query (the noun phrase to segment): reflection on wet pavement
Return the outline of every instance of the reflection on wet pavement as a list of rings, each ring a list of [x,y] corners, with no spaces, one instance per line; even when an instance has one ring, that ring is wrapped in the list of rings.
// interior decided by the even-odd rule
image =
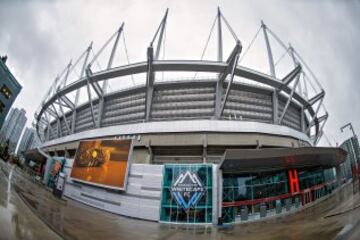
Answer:
[[[40,220],[35,216],[32,212],[22,201],[17,195],[14,191],[14,185],[11,184],[12,181],[8,181],[4,173],[0,170],[0,239],[24,239],[28,240],[35,239],[62,239],[52,231]],[[12,173],[11,169],[9,175],[10,180],[12,180]]]
[[[32,181],[18,169],[15,169],[9,185],[4,173],[0,170],[0,234],[4,233],[0,239],[55,239],[59,237],[37,218],[27,207],[31,208],[36,215],[65,239],[198,239],[334,239],[344,226],[350,224],[354,226],[358,223],[360,216],[360,198],[358,193],[354,194],[352,184],[349,184],[330,197],[315,205],[307,208],[295,214],[287,215],[263,221],[223,227],[219,228],[212,226],[171,225],[133,219],[101,211],[81,204],[69,199],[66,201],[54,198],[51,193]],[[354,234],[360,234],[360,231],[354,231],[352,239],[360,239]]]

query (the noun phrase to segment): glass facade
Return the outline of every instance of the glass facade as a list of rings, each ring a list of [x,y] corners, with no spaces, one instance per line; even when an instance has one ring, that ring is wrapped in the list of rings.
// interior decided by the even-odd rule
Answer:
[[[223,202],[242,202],[242,206],[227,207],[223,208],[223,214],[224,222],[233,222],[237,216],[240,216],[242,210],[246,210],[248,215],[252,215],[260,212],[260,203],[254,204],[250,203],[255,199],[260,199],[278,196],[284,194],[288,193],[288,179],[285,171],[279,171],[275,172],[270,172],[254,173],[230,175],[223,175]],[[274,209],[276,203],[272,202],[269,202],[267,208]]]
[[[160,220],[164,222],[185,223],[212,223],[212,183],[213,179],[212,172],[212,164],[166,164],[164,167],[163,182],[161,202],[161,209]]]
[[[316,169],[309,171],[299,171],[298,173],[300,189],[301,190],[307,189],[313,187],[313,186],[322,184],[330,182],[336,179],[335,176],[335,172],[333,168],[328,169],[324,169],[326,170],[319,168],[321,169]]]
[[[287,170],[252,173],[240,174],[223,174],[223,200],[222,217],[224,222],[227,223],[258,218],[281,213],[284,208],[287,212],[292,208],[297,208],[307,203],[315,200],[331,192],[336,186],[336,181],[335,172],[333,168],[326,169],[318,168],[317,169],[291,170],[297,172],[298,183],[300,192],[291,192],[289,182],[289,175]]]

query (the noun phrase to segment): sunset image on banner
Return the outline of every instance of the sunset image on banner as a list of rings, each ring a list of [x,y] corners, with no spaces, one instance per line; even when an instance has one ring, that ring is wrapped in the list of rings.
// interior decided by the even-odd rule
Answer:
[[[120,189],[124,189],[130,149],[131,145],[131,140],[94,140],[92,141],[81,141],[77,150],[71,174],[71,176],[74,180],[78,180],[102,186]]]

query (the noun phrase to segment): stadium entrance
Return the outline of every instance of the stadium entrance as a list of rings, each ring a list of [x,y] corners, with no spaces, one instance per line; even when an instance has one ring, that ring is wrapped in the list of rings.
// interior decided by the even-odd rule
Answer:
[[[212,216],[213,206],[212,202],[213,186],[212,182],[213,180],[213,165],[209,164],[167,164],[164,166],[163,181],[160,221],[178,223],[212,223]]]
[[[242,222],[272,216],[286,212],[293,211],[326,195],[331,193],[338,185],[340,181],[337,177],[335,166],[337,166],[345,154],[341,149],[298,148],[296,149],[275,149],[247,150],[228,150],[225,155],[220,167],[223,173],[222,206],[222,221],[226,223]]]

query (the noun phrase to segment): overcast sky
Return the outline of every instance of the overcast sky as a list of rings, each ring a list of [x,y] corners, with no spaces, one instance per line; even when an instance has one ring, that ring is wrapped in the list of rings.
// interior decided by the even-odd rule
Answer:
[[[356,131],[360,131],[359,79],[360,73],[360,1],[324,1],[251,0],[247,1],[231,0],[220,1],[208,0],[199,1],[189,0],[165,1],[158,0],[146,1],[112,0],[102,1],[79,0],[69,1],[40,1],[1,0],[0,5],[0,55],[8,55],[7,65],[24,88],[13,106],[26,108],[29,126],[44,94],[59,72],[66,66],[70,59],[74,59],[84,51],[91,41],[94,41],[94,50],[99,49],[124,20],[125,24],[125,36],[131,63],[146,60],[146,49],[167,7],[170,9],[166,34],[166,44],[165,59],[199,59],[209,33],[218,5],[244,46],[243,52],[259,28],[261,18],[286,44],[290,42],[316,74],[326,93],[325,101],[330,117],[325,129],[332,143],[339,142],[350,136],[350,132],[340,133],[339,127],[348,122],[353,122]],[[267,60],[264,45],[263,37],[260,33],[248,55],[244,60],[244,66],[250,65],[255,69],[268,72]],[[234,44],[229,34],[224,29],[224,59],[231,50]],[[216,60],[216,48],[214,35],[208,47],[206,58]],[[280,57],[281,53],[274,44],[274,58]]]

